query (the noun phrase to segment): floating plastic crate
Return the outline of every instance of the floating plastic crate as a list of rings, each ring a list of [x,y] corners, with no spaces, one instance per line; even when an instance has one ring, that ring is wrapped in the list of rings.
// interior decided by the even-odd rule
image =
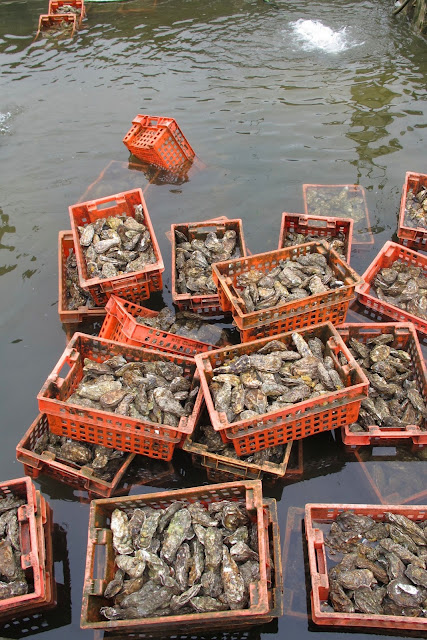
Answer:
[[[411,322],[415,325],[416,329],[423,334],[427,334],[427,321],[387,302],[379,300],[372,291],[372,286],[376,276],[381,269],[385,268],[389,268],[394,261],[400,260],[410,265],[421,267],[424,275],[427,277],[427,257],[421,254],[406,248],[399,244],[390,241],[385,244],[376,257],[366,270],[362,277],[364,282],[359,284],[356,288],[356,292],[360,303],[373,311],[393,320],[404,323]]]
[[[349,346],[349,340],[353,338],[363,343],[382,334],[390,334],[394,336],[394,344],[396,349],[405,349],[411,356],[412,369],[420,392],[427,403],[427,370],[419,341],[413,323],[397,323],[353,324],[346,323],[336,329],[346,345]],[[395,441],[410,441],[417,446],[427,445],[427,419],[424,418],[422,425],[408,425],[403,429],[382,427],[377,425],[369,425],[366,432],[351,432],[348,425],[342,426],[342,440],[347,447],[356,448],[363,445],[387,443]]]
[[[175,353],[191,357],[201,352],[214,349],[214,345],[184,337],[139,323],[136,317],[155,318],[159,313],[112,295],[108,301],[106,307],[107,314],[99,334],[100,337],[135,346],[143,346],[170,353]]]
[[[82,203],[78,203],[69,207],[69,211],[80,280],[80,286],[89,292],[97,306],[104,306],[109,296],[114,293],[133,301],[138,302],[149,298],[151,293],[162,290],[162,274],[164,267],[158,244],[141,188]],[[100,218],[115,217],[122,215],[135,218],[134,205],[142,205],[145,225],[149,231],[156,262],[145,266],[141,270],[104,279],[96,277],[88,277],[86,261],[80,243],[80,237],[77,227],[94,222]]]
[[[302,214],[298,213],[289,213],[283,212],[279,240],[278,249],[285,248],[285,242],[289,234],[296,233],[305,235],[308,241],[320,237],[327,241],[326,237],[337,237],[340,233],[344,238],[344,245],[343,252],[345,256],[345,260],[350,263],[351,250],[354,221],[350,218],[326,217]]]
[[[374,244],[374,238],[371,227],[365,192],[364,188],[359,185],[344,184],[340,185],[303,184],[303,194],[305,213],[309,215],[325,215],[325,217],[334,216],[347,218],[352,217],[354,221],[353,236],[353,244],[368,248]],[[314,207],[311,201],[313,194],[317,194],[323,198],[325,202],[325,209]],[[361,218],[357,221],[352,215],[352,203],[356,203],[363,212]],[[331,210],[330,203],[328,207],[328,201],[340,194],[344,194],[342,200],[342,204],[334,206]]]
[[[115,355],[122,355],[129,361],[159,361],[172,362],[184,367],[184,376],[192,380],[195,373],[195,360],[174,354],[168,354],[139,347],[125,345],[76,332],[37,396],[40,412],[46,414],[50,430],[57,435],[66,436],[73,439],[102,445],[122,451],[144,454],[148,457],[171,460],[175,446],[179,446],[184,437],[190,433],[197,417],[195,413],[198,406],[196,401],[191,417],[181,417],[178,427],[144,421],[97,409],[91,409],[64,402],[74,391],[82,379],[84,358],[88,358],[101,362]]]
[[[411,617],[373,614],[334,612],[322,610],[322,605],[327,603],[329,595],[328,565],[323,533],[324,525],[334,522],[339,514],[347,510],[351,510],[357,515],[369,516],[378,522],[385,521],[384,514],[388,512],[403,515],[415,522],[424,522],[427,518],[427,506],[423,506],[344,504],[307,504],[305,510],[305,523],[311,579],[311,605],[313,622],[318,625],[329,625],[335,628],[377,628],[393,630],[427,631],[427,619],[420,617]]]
[[[223,311],[218,294],[207,294],[203,295],[199,294],[192,295],[189,293],[181,294],[177,292],[176,283],[177,277],[175,265],[176,265],[176,249],[175,230],[184,234],[190,242],[195,239],[204,241],[210,232],[216,232],[220,238],[228,230],[234,230],[236,234],[237,245],[241,256],[246,257],[247,251],[243,231],[242,219],[229,219],[224,216],[217,218],[199,222],[183,223],[171,225],[172,259],[172,299],[174,304],[181,310],[188,310],[202,315],[211,316],[223,315]]]
[[[35,37],[35,41],[41,33],[48,30],[57,29],[55,30],[64,29],[65,34],[65,28],[70,31],[69,36],[72,37],[77,29],[77,19],[76,14],[66,13],[64,14],[41,14],[39,18],[38,29]]]
[[[251,341],[266,336],[274,336],[280,333],[327,321],[338,324],[343,322],[349,303],[353,300],[356,285],[362,282],[360,276],[333,250],[325,242],[309,242],[309,243],[256,255],[250,257],[222,262],[214,264],[212,270],[214,281],[218,288],[220,304],[224,312],[231,312],[235,323],[240,331],[242,342]],[[244,303],[240,296],[241,287],[236,283],[239,276],[252,270],[258,270],[267,274],[282,261],[311,253],[323,255],[336,276],[345,283],[342,287],[325,292],[250,313],[246,312]]]
[[[66,261],[71,252],[74,252],[74,246],[73,235],[71,231],[60,231],[58,238],[58,278],[59,286],[58,309],[60,319],[63,324],[73,323],[79,323],[85,320],[92,320],[106,315],[106,311],[105,307],[99,307],[91,308],[86,305],[75,310],[69,310],[67,303],[66,272]]]
[[[266,532],[266,524],[263,507],[262,486],[261,481],[240,481],[238,482],[205,486],[130,497],[98,500],[92,500],[89,521],[88,546],[83,593],[81,624],[82,629],[128,630],[170,632],[190,631],[207,624],[211,630],[221,626],[228,629],[228,623],[246,625],[269,621],[273,605],[271,595],[268,590],[268,569],[271,565]],[[257,523],[259,550],[260,580],[250,586],[250,605],[245,609],[216,612],[205,614],[187,614],[130,620],[107,621],[101,618],[99,611],[101,606],[108,605],[109,601],[103,597],[106,585],[114,576],[115,567],[111,531],[108,527],[113,509],[118,508],[127,512],[137,507],[165,508],[177,500],[188,504],[199,500],[206,506],[213,502],[218,502],[225,499],[235,501],[245,507],[251,520]],[[98,547],[103,547],[105,563],[97,577],[94,572],[95,556]]]
[[[108,497],[114,495],[136,454],[125,454],[121,465],[111,482],[98,477],[90,467],[81,467],[70,462],[57,460],[55,454],[48,452],[38,454],[33,451],[34,446],[39,438],[49,431],[48,418],[43,414],[39,414],[19,443],[16,448],[16,454],[17,460],[23,463],[25,472],[33,478],[37,478],[41,474],[46,474],[60,482],[64,483],[79,489],[85,490],[96,495]]]
[[[297,331],[305,340],[318,336],[326,346],[325,355],[330,355],[345,387],[341,390],[326,393],[320,396],[294,404],[293,406],[229,424],[225,413],[216,411],[209,386],[213,376],[213,370],[234,357],[255,353],[273,338],[266,338],[252,342],[224,348],[198,355],[195,358],[201,381],[203,393],[212,424],[215,430],[219,431],[223,440],[232,442],[238,456],[248,455],[256,451],[306,437],[318,433],[331,430],[355,421],[358,416],[362,399],[367,396],[369,383],[362,370],[350,353],[336,330],[330,322]],[[274,337],[293,348],[292,331]],[[349,364],[342,366],[339,362],[338,357],[341,352]]]
[[[181,168],[186,162],[194,158],[195,153],[176,122],[173,118],[153,116],[138,114],[132,121],[132,126],[123,139],[123,143],[133,155],[140,159],[165,169]]]
[[[411,172],[407,172],[405,178],[405,182],[403,187],[400,205],[398,228],[397,235],[401,244],[416,251],[427,251],[427,227],[418,227],[415,222],[411,225],[409,220],[405,222],[405,217],[406,201],[409,190],[412,190],[415,196],[421,188],[427,188],[427,174],[423,174]]]
[[[80,27],[82,20],[86,17],[86,13],[84,4],[84,0],[49,0],[48,14],[53,14],[74,13],[76,16],[76,20]],[[69,12],[67,11],[68,7],[72,7],[75,11]]]
[[[193,464],[205,468],[209,481],[223,482],[227,480],[246,479],[258,479],[262,478],[274,481],[285,478],[291,453],[293,443],[289,442],[286,447],[283,459],[281,463],[274,463],[269,461],[258,463],[249,462],[243,459],[237,459],[229,457],[225,455],[209,451],[207,445],[200,443],[195,440],[199,434],[199,426],[210,422],[206,409],[205,403],[201,397],[200,399],[203,405],[197,413],[201,416],[192,434],[187,437],[184,442],[182,448],[191,455]]]

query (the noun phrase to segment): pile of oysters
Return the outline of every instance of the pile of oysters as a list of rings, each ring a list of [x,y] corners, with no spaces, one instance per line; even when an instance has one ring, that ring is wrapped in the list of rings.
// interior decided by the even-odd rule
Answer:
[[[22,499],[16,497],[11,493],[0,499],[0,600],[17,596],[21,596],[27,594],[29,590],[29,586],[23,570],[21,564],[20,532],[17,513],[19,507],[26,502]]]

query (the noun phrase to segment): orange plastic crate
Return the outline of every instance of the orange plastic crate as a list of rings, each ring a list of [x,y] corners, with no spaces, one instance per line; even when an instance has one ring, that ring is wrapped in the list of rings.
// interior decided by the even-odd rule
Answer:
[[[66,23],[70,26],[70,37],[73,36],[77,28],[77,18],[75,14],[68,13],[64,14],[55,13],[57,14],[41,14],[39,17],[38,30],[36,34],[35,39],[39,36],[41,32],[55,28],[55,29]]]
[[[66,284],[66,261],[69,255],[74,249],[73,235],[71,231],[60,231],[58,237],[58,278],[59,286],[58,311],[60,319],[63,324],[74,323],[79,323],[85,320],[90,320],[101,317],[106,316],[106,311],[105,307],[99,307],[91,308],[85,306],[75,310],[69,310],[67,307]]]
[[[328,565],[324,542],[324,535],[322,529],[325,524],[334,522],[339,514],[346,510],[351,510],[357,515],[368,516],[379,522],[384,521],[384,513],[389,512],[403,515],[416,522],[424,522],[427,518],[427,508],[424,504],[419,506],[348,504],[307,504],[305,510],[305,523],[311,579],[311,604],[313,621],[318,625],[327,625],[350,628],[355,627],[378,628],[389,630],[427,631],[427,619],[420,617],[412,617],[356,613],[347,613],[322,611],[322,605],[328,600],[329,594]]]
[[[411,172],[407,172],[405,178],[405,182],[403,186],[400,207],[397,235],[401,244],[416,251],[420,250],[427,251],[427,228],[419,227],[415,225],[411,226],[407,223],[405,225],[405,208],[408,191],[412,189],[415,196],[421,188],[427,188],[427,174],[423,174]]]
[[[336,329],[347,346],[349,346],[349,341],[352,337],[364,343],[369,339],[384,334],[393,334],[395,341],[395,348],[407,350],[411,356],[413,370],[420,392],[427,402],[427,370],[419,341],[413,323],[393,323],[355,324],[345,323]],[[419,446],[427,444],[427,419],[424,419],[422,427],[415,425],[408,425],[403,429],[383,428],[377,425],[370,425],[367,432],[351,432],[348,425],[342,426],[342,439],[344,444],[351,448],[365,445],[387,443],[395,441],[412,441],[414,445]]]
[[[350,263],[351,250],[354,221],[350,218],[325,217],[295,213],[289,213],[283,212],[279,240],[278,249],[282,249],[289,233],[293,233],[304,234],[307,238],[307,242],[314,238],[321,237],[326,241],[326,237],[337,237],[341,232],[345,239],[344,252],[346,261]]]
[[[140,159],[165,169],[178,169],[188,161],[194,159],[195,153],[176,122],[173,118],[153,116],[138,114],[132,121],[132,126],[123,139],[123,143],[133,155]]]
[[[402,245],[389,241],[383,247],[362,276],[364,283],[360,284],[356,287],[356,292],[360,303],[382,316],[401,322],[405,323],[409,322],[413,323],[418,331],[423,334],[427,334],[427,321],[387,302],[379,300],[371,291],[371,287],[376,276],[382,268],[389,268],[395,260],[400,260],[408,264],[417,266],[423,269],[424,276],[427,276],[427,257],[421,254],[404,247]]]
[[[309,215],[318,215],[319,213],[309,204],[310,193],[314,192],[318,194],[322,194],[324,198],[332,197],[344,189],[347,194],[347,200],[350,202],[358,199],[364,211],[364,220],[354,221],[353,234],[353,244],[368,248],[374,244],[374,238],[371,227],[365,192],[364,188],[359,185],[343,184],[339,185],[309,184],[303,184],[303,194],[305,213]],[[348,212],[343,205],[342,211],[340,207],[334,214],[340,217],[342,212],[343,217],[349,218]],[[327,209],[325,212],[325,217],[329,216],[331,212]]]
[[[112,293],[116,293],[130,300],[137,302],[149,298],[152,292],[162,290],[162,274],[164,266],[159,247],[141,189],[135,189],[129,191],[82,203],[78,203],[69,207],[69,212],[79,273],[80,286],[88,291],[94,300],[97,306],[104,306],[108,298]],[[88,277],[86,262],[79,239],[79,233],[77,227],[93,222],[100,218],[123,215],[135,218],[134,206],[139,204],[143,206],[144,222],[150,233],[153,248],[156,259],[155,263],[147,264],[143,269],[123,275],[118,275],[109,279],[95,278]]]
[[[264,336],[273,336],[280,332],[284,332],[327,321],[339,324],[342,323],[349,304],[353,298],[356,285],[361,282],[360,276],[333,250],[324,242],[308,242],[308,243],[239,259],[216,263],[212,267],[213,279],[217,286],[221,308],[226,312],[230,311],[240,332],[242,343]],[[267,273],[277,266],[280,260],[293,258],[312,253],[317,253],[325,256],[335,275],[345,283],[342,287],[265,309],[248,313],[240,296],[241,287],[236,282],[240,275],[255,269]]]
[[[157,329],[137,322],[136,317],[152,318],[158,316],[157,312],[153,311],[112,295],[108,301],[106,307],[107,315],[99,333],[100,337],[135,346],[144,346],[164,352],[175,353],[191,357],[198,353],[214,349],[214,345],[202,342]]]
[[[192,429],[197,417],[195,413],[199,404],[195,403],[192,415],[188,418],[182,416],[178,428],[145,421],[139,421],[128,416],[123,416],[105,411],[85,408],[76,404],[66,404],[65,400],[73,393],[83,376],[83,362],[85,357],[101,362],[115,355],[121,355],[132,361],[147,361],[160,360],[175,363],[184,367],[184,375],[190,379],[194,376],[196,368],[193,359],[174,354],[168,354],[139,347],[126,345],[76,332],[37,396],[40,412],[46,414],[50,430],[57,435],[63,435],[74,439],[103,445],[118,450],[142,454],[150,457],[171,460],[174,449]],[[65,377],[61,377],[66,369]]]
[[[171,225],[172,259],[172,299],[174,304],[181,310],[188,310],[202,315],[211,316],[223,315],[223,311],[218,294],[192,295],[188,293],[182,294],[178,293],[176,287],[176,250],[175,231],[177,230],[187,236],[190,242],[194,239],[199,239],[204,241],[209,233],[215,231],[221,238],[226,230],[233,230],[238,234],[236,238],[240,253],[242,257],[247,256],[247,251],[244,237],[242,219],[230,219],[223,216],[218,218],[199,222],[183,223]]]
[[[369,383],[362,370],[351,355],[335,328],[330,322],[297,331],[304,339],[319,337],[326,346],[326,354],[332,357],[342,380],[347,381],[344,389],[328,393],[296,404],[279,411],[262,414],[252,418],[229,424],[225,413],[216,411],[209,386],[213,376],[213,370],[232,358],[247,354],[255,353],[264,345],[271,341],[271,337],[198,355],[195,358],[201,381],[202,389],[212,424],[224,440],[232,442],[238,455],[246,455],[266,448],[337,428],[355,421],[358,417],[361,401],[367,395]],[[292,347],[292,331],[273,337]],[[339,352],[344,355],[348,364],[342,367],[338,361]]]
[[[40,413],[16,447],[16,456],[18,461],[23,463],[25,472],[33,478],[37,478],[41,474],[46,474],[60,482],[64,483],[79,489],[85,490],[96,495],[108,497],[114,495],[122,479],[135,457],[135,454],[126,454],[120,467],[111,481],[102,480],[95,475],[90,468],[85,469],[64,461],[56,460],[54,454],[47,453],[37,454],[32,450],[39,437],[49,431],[48,418]]]
[[[76,13],[76,20],[80,26],[82,21],[86,16],[86,12],[84,4],[84,0],[49,0],[48,14],[60,14],[67,13],[63,11],[64,5],[73,7],[75,9],[80,11],[80,13]]]
[[[257,624],[258,620],[265,621],[271,615],[272,603],[268,590],[268,570],[271,564],[267,547],[266,523],[263,508],[262,483],[258,480],[211,485],[117,499],[92,500],[89,519],[88,546],[82,603],[81,628],[129,631],[136,629],[140,631],[173,632],[190,631],[207,623],[211,629],[220,626],[227,629],[229,624]],[[102,619],[99,613],[100,607],[110,603],[103,596],[105,588],[114,575],[115,567],[111,533],[108,526],[112,512],[116,508],[126,511],[139,507],[165,508],[177,500],[189,504],[199,500],[206,506],[211,503],[226,500],[236,501],[246,508],[252,521],[257,523],[258,533],[260,573],[260,580],[250,586],[250,603],[247,609],[213,612],[206,614],[187,614],[130,620],[107,621]],[[104,548],[105,565],[103,569],[101,578],[96,577],[94,569],[96,548],[100,546]]]

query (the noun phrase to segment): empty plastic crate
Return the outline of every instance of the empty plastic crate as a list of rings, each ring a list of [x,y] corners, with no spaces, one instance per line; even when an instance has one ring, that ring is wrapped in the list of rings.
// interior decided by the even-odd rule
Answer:
[[[405,215],[407,195],[411,189],[415,196],[421,189],[427,189],[427,174],[423,174],[411,172],[407,172],[406,174],[401,197],[397,235],[401,244],[416,251],[420,250],[427,251],[427,225],[423,227],[416,224],[416,221]],[[427,219],[427,211],[425,215]]]

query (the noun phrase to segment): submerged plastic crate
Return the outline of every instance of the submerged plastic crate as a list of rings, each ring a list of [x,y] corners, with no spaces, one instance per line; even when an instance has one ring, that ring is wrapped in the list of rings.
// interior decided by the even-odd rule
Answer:
[[[269,569],[271,565],[269,550],[267,548],[267,524],[264,513],[261,481],[239,481],[239,482],[211,485],[117,499],[94,500],[91,504],[89,520],[88,546],[84,584],[81,623],[82,629],[129,630],[167,632],[191,631],[207,624],[211,629],[220,626],[254,624],[271,619],[272,599],[268,591]],[[112,512],[117,508],[129,513],[134,507],[142,508],[147,505],[155,509],[167,507],[178,500],[188,504],[200,500],[204,506],[223,500],[236,501],[246,508],[250,519],[257,523],[259,548],[260,580],[250,585],[250,598],[249,607],[245,609],[216,612],[187,614],[130,620],[122,620],[110,621],[102,619],[99,612],[101,606],[109,605],[110,601],[102,596],[106,586],[115,574],[115,555],[112,543],[112,534],[109,525]],[[101,574],[95,575],[95,556],[100,547],[103,552],[104,564]]]
[[[364,283],[358,284],[356,291],[360,304],[367,307],[374,312],[396,321],[405,323],[409,322],[413,323],[418,331],[423,334],[427,334],[427,320],[414,315],[387,302],[379,300],[372,291],[372,286],[376,276],[381,269],[390,267],[394,261],[399,260],[404,262],[409,265],[416,266],[421,268],[425,277],[427,277],[427,257],[421,254],[404,247],[402,245],[389,241],[383,247],[362,276]]]
[[[98,477],[90,467],[76,465],[69,461],[57,459],[54,453],[46,452],[38,454],[33,451],[34,446],[39,438],[49,431],[48,418],[43,414],[39,414],[19,443],[16,448],[16,459],[24,464],[25,473],[35,479],[41,474],[46,474],[60,482],[67,484],[76,488],[85,490],[96,495],[108,497],[114,495],[136,454],[125,454],[121,465],[111,481],[107,481]]]
[[[340,513],[347,510],[351,510],[357,515],[368,516],[379,522],[384,521],[384,513],[388,512],[403,515],[415,522],[424,522],[427,518],[427,506],[344,504],[307,504],[305,510],[305,523],[311,579],[311,605],[313,622],[318,625],[324,625],[347,628],[357,628],[366,627],[367,629],[378,628],[390,630],[427,631],[427,619],[423,617],[417,617],[356,613],[334,612],[322,610],[322,605],[327,603],[329,595],[328,565],[331,566],[327,559],[324,541],[324,535],[325,525],[334,522]]]
[[[58,14],[68,13],[67,8],[72,6],[73,11],[69,13],[74,13],[76,17],[78,23],[80,26],[83,19],[86,15],[84,0],[49,0],[48,14]]]
[[[204,397],[213,427],[220,433],[223,440],[232,442],[238,455],[246,455],[273,446],[333,429],[355,421],[358,415],[362,399],[367,396],[369,383],[362,370],[350,353],[333,325],[329,322],[298,331],[305,340],[318,336],[326,346],[325,355],[331,355],[336,369],[346,386],[342,390],[329,392],[311,399],[296,403],[293,406],[229,424],[225,413],[216,411],[209,386],[213,376],[213,369],[223,365],[225,361],[242,355],[255,353],[264,345],[274,339],[270,337],[239,345],[227,347],[203,354],[197,355],[195,359],[199,373]],[[273,337],[292,347],[292,331]],[[342,366],[337,358],[341,352],[348,364]]]
[[[350,263],[351,250],[354,221],[350,218],[326,217],[296,213],[289,213],[283,212],[279,240],[278,249],[282,249],[289,233],[296,233],[306,235],[307,241],[320,237],[326,241],[327,237],[336,237],[341,233],[344,237],[344,251],[345,260]]]
[[[196,419],[197,401],[190,417],[182,417],[177,427],[144,421],[97,409],[91,409],[76,405],[66,403],[67,398],[72,394],[82,379],[84,358],[89,358],[101,363],[112,356],[121,355],[131,361],[159,361],[172,362],[184,367],[184,376],[192,380],[196,369],[194,360],[175,354],[168,354],[143,348],[123,344],[79,333],[75,333],[38,395],[39,411],[47,415],[50,430],[55,434],[128,452],[140,453],[149,457],[170,460],[175,448],[192,429]]]
[[[138,114],[132,121],[132,126],[123,139],[123,143],[133,155],[140,159],[165,169],[180,168],[186,161],[194,159],[195,153],[176,122],[173,118],[153,116]]]
[[[39,18],[38,29],[35,38],[36,40],[41,32],[54,29],[58,30],[63,29],[65,34],[65,29],[70,30],[70,37],[73,36],[77,28],[77,18],[75,14],[67,13],[62,14],[56,13],[58,14],[41,14]]]
[[[198,341],[165,331],[137,322],[136,317],[155,318],[159,313],[125,300],[116,296],[112,295],[108,301],[106,307],[107,315],[99,333],[100,337],[135,346],[144,346],[161,351],[179,354],[192,357],[198,353],[214,349],[214,345]]]
[[[410,218],[405,220],[406,199],[409,191],[412,190],[415,196],[421,189],[427,189],[427,174],[423,174],[411,172],[407,172],[406,174],[401,197],[397,235],[401,244],[416,251],[420,250],[427,251],[427,227],[417,226],[414,220],[412,224]]]
[[[420,392],[427,403],[427,370],[419,341],[413,323],[393,323],[355,324],[345,323],[336,329],[347,346],[349,346],[349,340],[353,338],[364,343],[369,339],[384,334],[390,334],[394,336],[394,348],[407,350],[411,356],[412,369]],[[351,432],[348,424],[342,427],[342,441],[348,447],[355,447],[372,444],[388,443],[394,441],[410,441],[417,446],[427,445],[427,420],[425,417],[422,425],[409,425],[401,429],[370,425],[365,432]]]
[[[229,219],[224,216],[216,219],[212,219],[204,221],[187,223],[171,224],[172,260],[172,299],[174,304],[181,310],[188,310],[203,315],[212,316],[223,315],[224,310],[220,303],[219,294],[193,294],[187,293],[181,294],[177,292],[176,282],[177,278],[176,269],[176,251],[175,230],[184,234],[190,242],[195,239],[204,241],[210,232],[216,232],[221,239],[226,230],[235,230],[237,243],[241,257],[246,257],[247,251],[243,231],[242,219]]]
[[[361,278],[341,257],[324,242],[309,242],[304,244],[243,258],[213,264],[212,270],[214,282],[217,284],[220,304],[224,312],[231,312],[235,323],[240,331],[242,343],[267,336],[274,336],[280,333],[327,321],[338,324],[343,322],[349,303],[353,300],[356,285],[361,283]],[[253,270],[258,270],[267,274],[283,260],[290,259],[312,253],[323,255],[336,276],[344,282],[343,286],[298,300],[288,302],[265,309],[248,313],[240,296],[241,287],[236,282],[240,275]]]
[[[364,188],[359,185],[343,184],[339,185],[309,184],[303,184],[303,194],[305,213],[309,215],[321,215],[326,217],[333,216],[348,218],[350,217],[354,219],[353,236],[353,244],[363,248],[368,248],[374,244],[374,237],[371,228],[369,215]],[[324,200],[321,206],[314,206],[312,200],[313,195],[317,195]],[[353,204],[354,202],[360,211],[360,218],[356,219],[352,214]],[[338,196],[341,202],[335,203],[331,206],[331,200]]]
[[[69,207],[69,211],[80,280],[80,286],[89,292],[97,306],[104,306],[109,296],[114,293],[136,302],[149,298],[151,293],[162,290],[162,274],[164,266],[160,251],[141,188],[128,191],[90,201],[75,204]],[[108,278],[88,277],[86,262],[79,239],[79,233],[77,227],[92,223],[101,218],[116,217],[122,215],[135,218],[134,205],[142,205],[145,225],[149,231],[156,262],[144,266],[141,270]]]
[[[85,320],[90,320],[101,317],[106,316],[106,311],[105,307],[95,307],[91,308],[86,305],[75,310],[69,310],[67,307],[66,284],[66,261],[71,252],[74,252],[74,246],[73,235],[71,231],[60,231],[58,237],[58,280],[59,284],[58,311],[60,319],[63,324],[74,323],[79,323]]]

